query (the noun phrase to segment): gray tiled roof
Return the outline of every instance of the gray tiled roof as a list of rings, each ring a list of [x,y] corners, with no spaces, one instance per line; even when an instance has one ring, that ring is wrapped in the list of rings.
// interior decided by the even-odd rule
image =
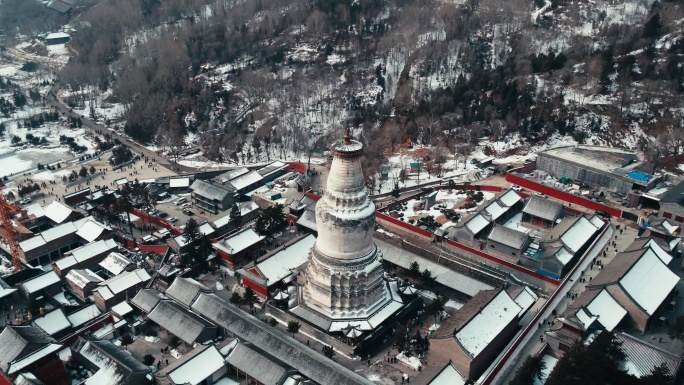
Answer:
[[[210,289],[190,279],[178,277],[167,290],[166,294],[180,303],[190,308],[191,304],[201,291],[208,292],[212,292]]]
[[[142,289],[131,299],[130,303],[146,313],[149,313],[158,303],[162,298],[161,291],[154,289]]]
[[[223,187],[219,187],[210,183],[206,182],[202,180],[196,180],[190,187],[193,193],[201,196],[209,200],[217,200],[221,201],[229,194],[232,192]]]
[[[663,363],[667,366],[671,375],[674,375],[679,365],[680,361],[678,356],[667,351],[659,347],[655,346],[622,332],[616,334],[617,340],[621,342],[621,347],[626,356],[623,366],[630,366],[630,369],[638,372],[642,375],[646,375],[650,373],[654,367],[659,366]]]
[[[11,362],[15,360],[23,357],[55,341],[54,339],[39,327],[34,325],[28,326],[7,326],[0,334],[0,370],[6,372]]]
[[[111,342],[106,340],[87,339],[80,337],[72,347],[72,351],[77,352],[79,356],[91,362],[91,365],[97,366],[99,370],[106,370],[103,368],[106,364],[109,376],[100,378],[103,382],[99,385],[140,385],[149,383],[144,376],[152,370],[140,362],[136,359],[128,352],[115,345]]]
[[[287,369],[279,365],[258,352],[252,349],[244,343],[239,343],[224,360],[229,364],[250,376],[260,383],[266,385],[278,385],[283,377],[286,373]]]
[[[371,381],[303,345],[284,333],[249,315],[215,295],[202,293],[192,305],[193,309],[214,322],[239,338],[250,343],[258,349],[269,352],[272,356],[277,357],[285,364],[296,369],[304,376],[321,385],[348,385],[357,384],[374,385]]]
[[[553,221],[558,218],[563,207],[560,203],[544,198],[538,196],[532,195],[529,199],[523,210],[523,213],[546,220]]]
[[[200,316],[184,308],[173,301],[169,300],[161,300],[148,315],[148,318],[173,334],[177,336],[186,343],[191,344],[205,341],[198,341],[207,328],[216,328],[212,323]]]
[[[494,226],[487,239],[516,249],[521,249],[530,237],[526,234],[503,226],[498,226]]]

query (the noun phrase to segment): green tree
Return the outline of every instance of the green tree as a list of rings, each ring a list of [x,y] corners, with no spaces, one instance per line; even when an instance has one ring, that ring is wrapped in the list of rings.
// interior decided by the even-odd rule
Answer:
[[[432,274],[430,270],[426,269],[421,273],[421,282],[426,286],[432,286],[435,280],[435,278]]]
[[[143,358],[143,364],[147,366],[152,366],[150,365],[154,364],[155,358],[150,354],[146,354]]]
[[[243,295],[243,303],[250,307],[250,308],[258,301],[257,296],[253,289],[251,287],[247,286]]]
[[[97,170],[96,169],[94,166],[95,165],[91,165],[90,169],[89,170],[90,174],[93,175],[95,174]]]
[[[438,296],[428,305],[427,305],[425,309],[426,313],[433,316],[435,320],[435,323],[437,323],[437,316],[444,310],[444,306],[446,302],[444,298],[445,297]]]
[[[278,322],[275,318],[271,317],[268,322],[269,322],[269,324],[273,327],[275,327],[278,323]]]
[[[242,297],[239,293],[234,291],[231,296],[230,298],[230,302],[235,305],[239,307],[243,302],[243,298]]]
[[[287,331],[292,334],[293,339],[294,338],[294,334],[298,333],[299,329],[300,329],[301,325],[298,321],[292,320],[288,322],[287,327]]]
[[[644,385],[655,385],[670,384],[673,379],[669,369],[665,363],[662,363],[658,366],[654,366],[651,372],[646,376],[640,378],[639,384]]]
[[[283,211],[283,207],[280,203],[275,206],[269,207],[262,212],[255,224],[255,230],[262,235],[271,236],[278,232],[285,230],[287,225]]]
[[[534,385],[536,379],[542,380],[542,373],[545,368],[545,363],[541,360],[541,356],[528,356],[516,372],[515,376],[509,385]]]
[[[421,274],[420,269],[419,263],[417,261],[413,261],[410,265],[409,269],[408,274],[413,277],[420,277]]]
[[[86,177],[88,173],[87,169],[83,166],[82,166],[78,174],[81,178],[85,178]]]
[[[642,37],[656,40],[655,39],[659,38],[662,34],[663,30],[663,26],[661,17],[658,12],[648,20],[644,26]]]
[[[241,211],[239,206],[237,202],[231,209],[230,214],[230,219],[235,222],[236,226],[240,226],[242,219]]]
[[[133,343],[133,340],[130,334],[126,333],[121,338],[121,345],[125,347],[127,351],[127,346]]]
[[[322,349],[323,355],[330,359],[332,359],[335,354],[334,350],[331,346],[325,345],[324,345]]]

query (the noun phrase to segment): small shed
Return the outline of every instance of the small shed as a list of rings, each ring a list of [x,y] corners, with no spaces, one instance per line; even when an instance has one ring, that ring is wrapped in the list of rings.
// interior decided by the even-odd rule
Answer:
[[[45,41],[47,45],[51,45],[64,44],[69,42],[70,41],[70,37],[67,33],[61,32],[54,32],[56,33],[51,33],[46,36]]]

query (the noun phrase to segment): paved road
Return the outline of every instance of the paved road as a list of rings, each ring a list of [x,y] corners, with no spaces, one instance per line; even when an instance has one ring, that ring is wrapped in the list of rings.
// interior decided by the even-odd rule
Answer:
[[[111,130],[104,126],[95,122],[88,118],[72,111],[63,102],[58,96],[61,86],[60,81],[55,81],[54,85],[49,89],[46,99],[49,104],[65,116],[80,117],[84,127],[96,133],[101,134],[107,133],[113,138],[117,139],[142,157],[147,157],[150,159],[156,159],[157,164],[172,171],[179,173],[192,173],[198,170],[195,168],[182,165],[174,162],[153,151],[150,150],[138,143],[124,137],[115,131]]]

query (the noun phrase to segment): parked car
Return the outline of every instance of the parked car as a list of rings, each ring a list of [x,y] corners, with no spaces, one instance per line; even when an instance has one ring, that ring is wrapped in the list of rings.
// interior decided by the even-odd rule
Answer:
[[[185,198],[181,198],[179,199],[174,203],[177,205],[181,205],[187,202],[187,199]]]
[[[32,202],[31,198],[26,198],[21,200],[18,202],[21,204],[27,204]]]
[[[544,198],[546,198],[546,195],[542,193],[538,192],[535,192],[534,195],[537,196]]]
[[[183,208],[187,208],[191,206],[191,204],[189,203],[184,203],[180,206]]]
[[[168,217],[168,213],[164,212],[159,212],[158,216],[162,218],[164,218]]]
[[[148,213],[151,215],[156,215],[159,211],[158,209],[155,208],[151,209]]]
[[[601,217],[606,218],[610,218],[610,214],[607,213],[603,211],[599,210],[595,211],[595,214]]]
[[[523,190],[521,186],[515,184],[511,186],[512,190],[513,190],[518,192]]]
[[[178,221],[178,218],[174,217],[172,217],[168,219],[169,222],[174,223]]]

